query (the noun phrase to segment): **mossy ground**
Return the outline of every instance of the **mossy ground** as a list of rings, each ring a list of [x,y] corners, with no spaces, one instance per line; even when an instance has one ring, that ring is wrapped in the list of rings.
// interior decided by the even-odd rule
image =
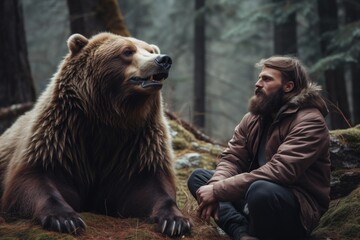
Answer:
[[[331,238],[331,240],[351,240],[360,239],[360,186],[351,193],[351,194],[344,198],[335,200],[331,202],[330,208],[324,215],[321,220],[320,224],[317,229],[313,232],[314,237],[318,237],[318,239],[326,239],[326,237]]]
[[[171,239],[155,231],[155,225],[147,223],[144,219],[121,219],[88,213],[82,213],[81,215],[87,224],[87,231],[79,236],[74,236],[66,234],[62,234],[45,231],[30,221],[20,220],[9,222],[0,221],[0,240],[70,240],[77,239],[81,240],[104,239],[122,240],[133,239],[137,240],[154,239]],[[229,240],[227,236],[219,234],[214,223],[206,223],[200,220],[196,216],[196,210],[197,204],[187,189],[186,183],[189,175],[196,167],[211,169],[215,169],[216,159],[220,151],[219,147],[211,147],[208,143],[196,141],[192,135],[180,126],[171,121],[171,126],[177,133],[174,139],[175,154],[177,157],[190,152],[197,152],[201,153],[202,159],[200,164],[194,167],[177,170],[177,196],[178,204],[185,215],[192,218],[194,226],[191,235],[180,237],[175,239],[219,240]],[[314,231],[310,239],[315,240],[353,240],[360,239],[360,186],[348,196],[344,198],[332,201],[330,208],[321,220],[319,227]],[[342,130],[336,134],[344,133],[347,139],[351,139],[355,145],[360,141],[347,136],[352,130]],[[194,148],[193,142],[198,146]],[[356,127],[360,130],[360,124]],[[357,135],[357,130],[354,131]],[[200,149],[207,149],[206,151]]]
[[[167,239],[172,239],[155,231],[155,225],[147,223],[145,220],[139,219],[120,219],[88,213],[82,213],[81,215],[87,224],[87,231],[79,236],[75,236],[46,231],[35,225],[30,221],[20,220],[10,223],[4,223],[0,224],[0,239],[3,240],[76,240],[91,240],[96,239],[103,240],[107,239],[116,240],[128,240]],[[191,235],[174,238],[173,239],[225,240],[230,239],[225,236],[221,236],[214,227],[214,225],[204,223],[198,220],[194,221],[194,230]]]

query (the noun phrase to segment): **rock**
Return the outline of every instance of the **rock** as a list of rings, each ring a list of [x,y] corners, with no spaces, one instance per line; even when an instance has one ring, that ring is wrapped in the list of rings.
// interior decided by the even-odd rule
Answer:
[[[175,166],[174,164],[175,169],[179,169],[186,168],[194,167],[200,164],[202,157],[199,153],[188,153],[184,155],[177,160],[176,159]]]
[[[359,187],[353,191],[349,195],[345,197],[331,202],[329,210],[327,211],[321,219],[319,226],[316,228],[311,237],[311,240],[321,240],[325,239],[338,240],[353,240],[360,239],[360,217],[360,187]]]
[[[330,199],[335,199],[340,198],[346,196],[359,186],[360,182],[360,169],[353,169],[351,170],[345,171],[345,172],[341,170],[342,171],[334,172],[332,173],[331,186]]]
[[[347,168],[345,169],[356,168],[360,168],[360,125],[355,126],[357,127],[347,129],[337,130],[331,131],[330,146],[330,156],[333,169],[340,169]]]
[[[347,145],[341,144],[339,138],[334,136],[332,136],[330,140],[330,154],[333,168],[359,168],[360,166],[360,153],[356,150],[352,148]]]
[[[200,144],[197,142],[191,142],[191,147],[193,150],[205,153],[210,153],[214,155],[219,155],[224,149],[224,147],[220,146],[220,145],[208,143],[204,144]]]
[[[331,179],[331,189],[330,196],[332,200],[329,209],[320,220],[320,223],[313,233],[311,237],[312,240],[328,239],[334,240],[353,239],[360,239],[360,185],[360,125],[353,128],[331,131],[330,148],[330,156],[332,168]]]
[[[337,130],[331,131],[330,136],[330,155],[332,171],[331,178],[331,191],[330,195],[331,199],[335,199],[346,196],[359,186],[360,182],[360,125],[353,128]]]

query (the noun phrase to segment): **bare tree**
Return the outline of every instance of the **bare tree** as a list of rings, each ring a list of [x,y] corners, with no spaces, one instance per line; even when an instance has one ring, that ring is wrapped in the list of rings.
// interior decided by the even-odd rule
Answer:
[[[107,31],[118,34],[124,36],[129,36],[130,34],[127,29],[125,25],[124,19],[119,6],[117,0],[67,0],[70,16],[70,25],[72,33],[80,33],[87,37],[90,37],[95,34],[102,31]]]
[[[0,26],[1,30],[0,39],[0,66],[0,103],[1,113],[12,105],[21,103],[34,101],[35,97],[35,91],[31,75],[28,59],[26,40],[23,19],[22,5],[20,0],[5,0],[0,2]],[[2,132],[15,120],[16,116],[13,116],[0,122],[0,133]]]
[[[277,3],[278,7],[276,9],[280,10],[280,14],[285,16],[277,16],[275,20],[274,29],[274,53],[284,55],[284,54],[297,55],[297,31],[296,14],[297,13],[293,12],[289,14],[285,11],[281,10],[287,7],[290,3],[286,0],[273,0],[274,3]]]
[[[360,57],[358,54],[357,56],[354,56],[358,62],[350,64],[351,70],[352,94],[353,108],[353,119],[355,124],[359,124],[360,122],[360,67]],[[354,0],[345,0],[344,2],[346,18],[346,23],[349,24],[355,23],[355,22],[360,20],[360,2],[358,2]],[[356,38],[352,40],[356,41]]]
[[[195,0],[195,12],[196,10],[194,33],[194,55],[195,59],[194,64],[194,109],[193,122],[196,127],[203,129],[205,126],[205,91],[206,87],[205,68],[205,47],[206,43],[205,32],[205,0]]]
[[[345,128],[349,127],[347,124],[347,120],[350,119],[350,114],[345,81],[343,65],[339,64],[333,69],[329,69],[325,70],[325,80],[328,97],[333,104],[330,109],[331,109],[330,113],[331,129]],[[318,10],[320,23],[321,45],[322,53],[324,57],[331,54],[331,49],[329,49],[330,39],[327,37],[329,33],[338,29],[339,22],[338,19],[338,8],[336,0],[318,0]]]

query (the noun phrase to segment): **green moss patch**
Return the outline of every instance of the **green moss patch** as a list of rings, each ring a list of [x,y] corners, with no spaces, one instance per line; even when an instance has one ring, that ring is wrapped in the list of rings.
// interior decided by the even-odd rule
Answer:
[[[347,240],[360,239],[360,187],[359,187],[350,194],[350,195],[342,199],[338,200],[334,200],[331,204],[330,208],[324,215],[321,220],[320,224],[313,234],[318,239],[324,239],[329,238],[333,240]]]
[[[352,128],[338,130],[334,130],[330,132],[332,136],[337,137],[335,138],[339,139],[340,143],[346,145],[351,148],[360,153],[360,124]]]

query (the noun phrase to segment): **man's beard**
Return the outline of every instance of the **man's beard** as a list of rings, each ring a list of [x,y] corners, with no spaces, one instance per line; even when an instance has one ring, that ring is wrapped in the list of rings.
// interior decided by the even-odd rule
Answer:
[[[255,91],[255,95],[249,100],[248,111],[255,115],[259,115],[265,117],[271,117],[271,115],[277,113],[277,111],[281,108],[284,103],[283,99],[285,94],[282,88],[280,87],[277,91],[269,95],[266,95],[264,91],[262,89],[258,89]]]

